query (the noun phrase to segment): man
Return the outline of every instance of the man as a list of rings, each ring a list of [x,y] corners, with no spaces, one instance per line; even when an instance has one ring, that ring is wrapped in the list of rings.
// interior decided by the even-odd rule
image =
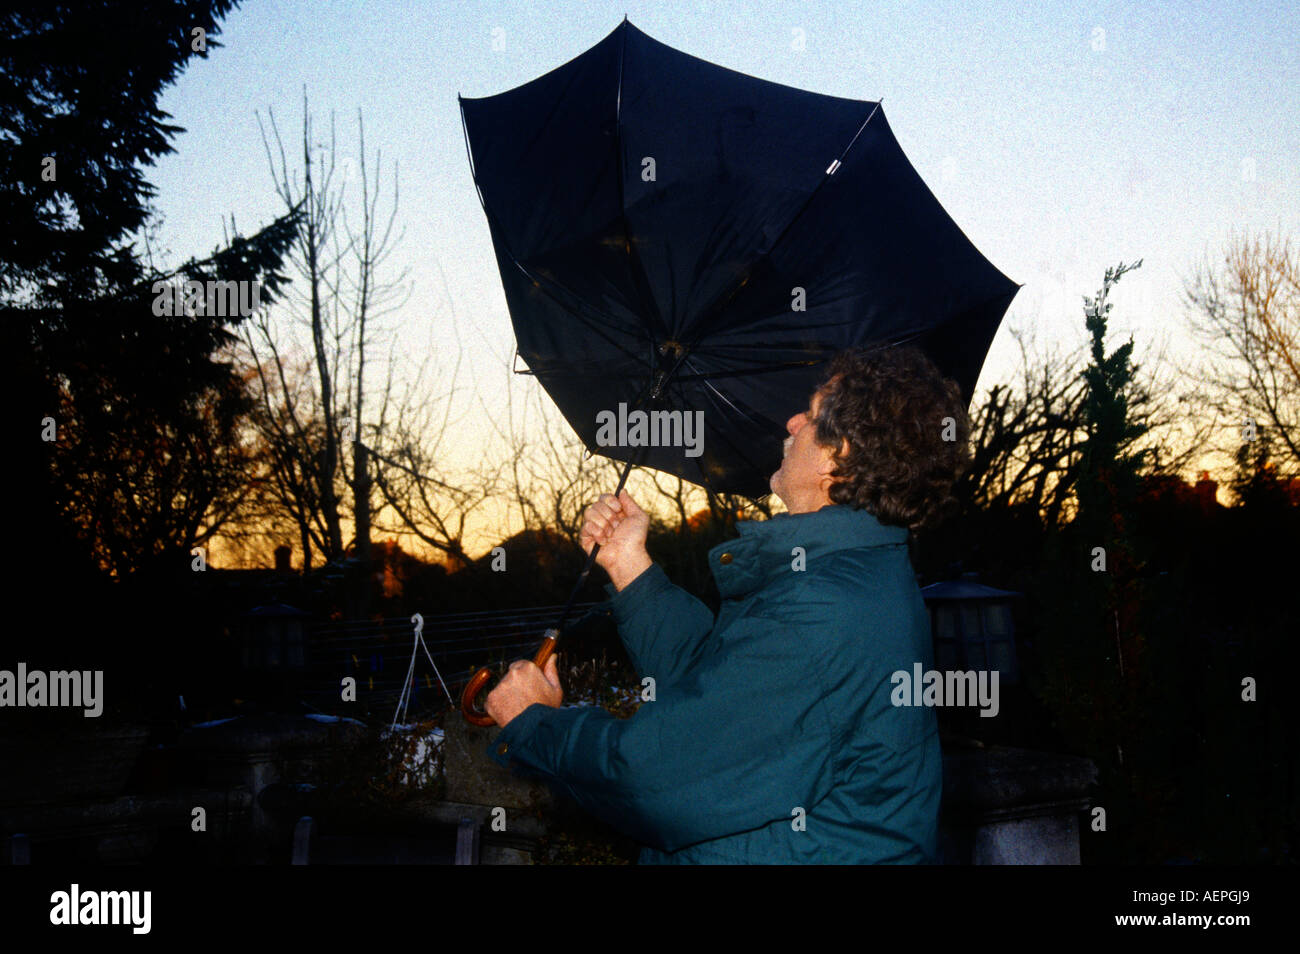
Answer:
[[[596,707],[560,709],[562,695],[554,657],[543,671],[530,662],[516,662],[485,703],[502,730],[489,750],[500,763],[542,776],[590,811],[645,844],[641,863],[927,863],[935,861],[942,763],[934,711],[927,707],[896,707],[891,703],[892,673],[932,668],[930,625],[907,553],[908,534],[942,505],[965,460],[969,428],[959,390],[911,346],[837,355],[807,409],[790,417],[784,457],[770,484],[790,512],[765,521],[740,522],[739,538],[710,550],[709,562],[723,600],[716,620],[702,602],[671,583],[645,551],[648,517],[626,493],[604,496],[587,511],[581,538],[584,549],[600,543],[598,562],[610,573],[613,616],[636,671],[655,680],[655,697],[624,721]]]

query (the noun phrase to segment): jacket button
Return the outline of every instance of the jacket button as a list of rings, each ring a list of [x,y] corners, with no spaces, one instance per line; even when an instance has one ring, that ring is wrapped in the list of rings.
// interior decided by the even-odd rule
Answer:
[[[502,743],[497,749],[498,754],[503,756],[507,754],[509,748],[508,744]]]
[[[733,560],[733,555],[729,552],[725,552],[719,556],[719,562],[724,565],[730,564]]]

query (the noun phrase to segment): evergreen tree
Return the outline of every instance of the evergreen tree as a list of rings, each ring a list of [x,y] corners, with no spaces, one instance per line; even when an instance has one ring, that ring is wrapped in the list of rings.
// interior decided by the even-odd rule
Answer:
[[[75,303],[133,282],[140,268],[129,241],[145,225],[153,192],[143,169],[174,150],[169,141],[183,130],[166,122],[171,117],[157,107],[159,96],[193,57],[206,57],[219,32],[218,22],[238,4],[229,0],[98,0],[92,3],[35,1],[8,4],[0,14],[0,195],[0,214],[7,227],[0,236],[0,300],[34,303]]]
[[[1061,532],[1050,534],[1040,582],[1034,587],[1045,617],[1056,621],[1044,635],[1044,678],[1039,689],[1057,714],[1060,726],[1079,749],[1097,762],[1108,804],[1110,843],[1125,842],[1125,851],[1157,851],[1140,843],[1147,832],[1136,829],[1134,820],[1151,807],[1137,804],[1146,726],[1143,717],[1144,582],[1142,576],[1145,548],[1137,538],[1136,513],[1141,476],[1149,455],[1136,447],[1148,430],[1146,420],[1131,409],[1146,403],[1136,383],[1131,340],[1107,353],[1106,341],[1111,289],[1123,274],[1140,266],[1140,262],[1108,269],[1097,297],[1083,299],[1092,359],[1083,372],[1085,391],[1078,425],[1084,433],[1081,451],[1072,467],[1077,506],[1072,522]]]
[[[10,367],[3,377],[16,445],[7,490],[6,525],[17,545],[6,548],[6,581],[35,605],[60,609],[60,641],[77,613],[104,613],[103,570],[122,577],[166,565],[189,569],[189,547],[202,542],[240,491],[246,465],[240,439],[246,400],[243,384],[225,353],[239,316],[208,311],[159,314],[159,280],[259,282],[263,304],[273,300],[284,281],[280,265],[293,239],[296,214],[290,213],[251,237],[236,234],[213,253],[165,274],[156,270],[142,247],[153,193],[144,173],[182,131],[158,105],[161,94],[191,60],[215,49],[220,20],[238,4],[229,0],[99,0],[93,3],[37,2],[9,4],[0,14],[0,205],[7,227],[0,237],[0,326]]]
[[[1107,355],[1104,349],[1110,308],[1109,292],[1121,276],[1141,266],[1139,262],[1107,269],[1102,287],[1096,298],[1085,298],[1086,326],[1090,334],[1091,362],[1083,373],[1087,388],[1082,411],[1087,434],[1084,444],[1077,485],[1080,524],[1111,539],[1119,539],[1123,532],[1123,514],[1131,511],[1137,497],[1138,479],[1147,455],[1134,450],[1134,444],[1145,435],[1147,427],[1130,413],[1138,367],[1131,362],[1133,343],[1131,339]]]

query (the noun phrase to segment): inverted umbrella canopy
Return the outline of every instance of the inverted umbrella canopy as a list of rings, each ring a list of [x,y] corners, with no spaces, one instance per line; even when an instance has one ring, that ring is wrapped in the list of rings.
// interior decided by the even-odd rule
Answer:
[[[761,497],[780,462],[787,418],[805,408],[829,358],[841,348],[919,344],[970,400],[992,338],[1019,287],[986,260],[953,222],[910,164],[890,130],[880,103],[816,94],[751,77],[680,52],[647,36],[626,20],[593,48],[537,79],[496,96],[459,99],[472,169],[490,228],[519,353],[590,450],[676,474],[719,491]],[[656,435],[619,434],[622,444],[610,445],[610,417],[625,419],[658,378],[660,408],[703,417],[700,446],[646,446]]]

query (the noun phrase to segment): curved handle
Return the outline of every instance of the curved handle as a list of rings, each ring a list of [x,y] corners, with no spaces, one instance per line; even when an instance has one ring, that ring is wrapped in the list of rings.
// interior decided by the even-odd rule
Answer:
[[[461,705],[462,712],[466,720],[474,725],[487,727],[495,724],[494,720],[475,705],[475,698],[492,676],[490,668],[484,667],[477,671],[467,684],[462,694]]]
[[[461,707],[465,719],[472,724],[481,727],[493,726],[495,722],[491,716],[476,705],[476,697],[489,681],[492,674],[490,668],[484,667],[477,671],[467,684],[462,694]],[[553,653],[559,637],[555,630],[549,630],[532,662],[541,669]]]

